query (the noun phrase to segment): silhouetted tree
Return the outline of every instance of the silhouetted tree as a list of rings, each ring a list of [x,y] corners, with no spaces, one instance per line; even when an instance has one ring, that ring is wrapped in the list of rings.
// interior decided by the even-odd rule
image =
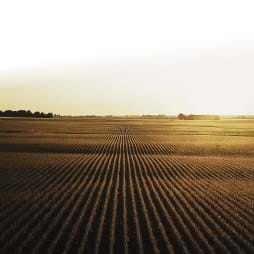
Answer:
[[[8,110],[4,111],[0,111],[0,116],[3,117],[27,117],[44,118],[53,118],[53,113],[48,113],[46,114],[42,112],[38,112],[33,113],[29,110],[19,110],[17,111]]]
[[[41,113],[37,111],[34,113],[34,117],[36,118],[40,118],[41,117]]]
[[[46,118],[53,118],[53,113],[48,113],[47,115],[46,113]]]
[[[220,120],[220,117],[216,115],[194,115],[192,114],[188,115],[188,116],[181,113],[178,115],[178,119],[183,120]]]
[[[186,118],[186,116],[182,113],[181,112],[178,116],[178,119],[181,120],[185,120]]]

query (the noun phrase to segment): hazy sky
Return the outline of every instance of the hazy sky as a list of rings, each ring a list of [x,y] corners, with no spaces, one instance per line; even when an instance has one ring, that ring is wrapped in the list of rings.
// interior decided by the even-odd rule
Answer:
[[[180,112],[193,113],[254,114],[254,74],[254,29],[253,1],[216,1],[147,1],[119,1],[72,1],[15,1],[9,0],[0,2],[0,109],[26,109],[48,111],[63,114],[176,114]]]

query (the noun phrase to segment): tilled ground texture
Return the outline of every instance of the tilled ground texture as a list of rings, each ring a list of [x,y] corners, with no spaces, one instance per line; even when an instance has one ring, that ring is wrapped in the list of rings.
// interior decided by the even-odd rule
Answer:
[[[167,253],[254,253],[254,121],[248,120],[192,121],[137,119],[102,119],[30,120],[0,119],[0,253]]]

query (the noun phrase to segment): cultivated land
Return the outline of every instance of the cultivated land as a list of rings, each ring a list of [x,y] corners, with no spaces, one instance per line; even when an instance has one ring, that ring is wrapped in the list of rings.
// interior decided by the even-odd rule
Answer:
[[[137,119],[116,119],[85,119],[45,120],[0,119],[0,253],[154,253],[254,253],[254,120],[193,121]]]

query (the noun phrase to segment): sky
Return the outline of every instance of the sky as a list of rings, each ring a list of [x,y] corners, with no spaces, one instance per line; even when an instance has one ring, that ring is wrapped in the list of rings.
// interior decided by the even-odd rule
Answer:
[[[28,109],[67,115],[99,114],[97,115],[156,114],[200,113],[209,114],[254,114],[254,102],[252,98],[254,93],[254,29],[253,1],[216,0],[212,1],[159,1],[140,0],[116,1],[112,0],[104,1],[53,1],[26,1],[9,0],[0,2],[0,110],[13,109]]]

